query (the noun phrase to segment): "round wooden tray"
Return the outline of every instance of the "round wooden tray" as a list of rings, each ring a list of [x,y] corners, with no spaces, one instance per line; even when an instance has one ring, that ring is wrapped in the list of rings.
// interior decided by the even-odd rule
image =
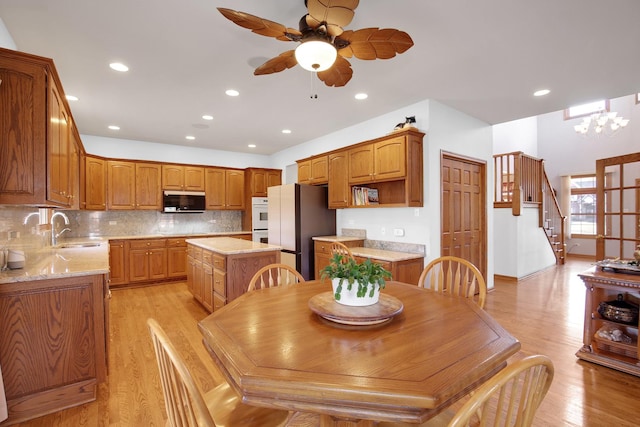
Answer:
[[[402,312],[403,308],[402,302],[393,296],[381,293],[378,303],[367,306],[347,306],[336,302],[332,291],[328,291],[314,296],[308,302],[309,308],[315,313],[321,317],[336,323],[347,325],[373,325],[383,323],[388,321],[396,315]]]

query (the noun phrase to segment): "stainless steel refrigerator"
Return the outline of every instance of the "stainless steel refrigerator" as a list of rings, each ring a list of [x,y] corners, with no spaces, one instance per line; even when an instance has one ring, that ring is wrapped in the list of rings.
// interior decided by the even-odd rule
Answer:
[[[335,210],[328,209],[327,188],[302,184],[288,184],[284,185],[268,187],[268,243],[282,246],[281,262],[295,267],[307,281],[315,278],[314,261],[314,243],[311,237],[332,235],[336,235],[336,223]]]

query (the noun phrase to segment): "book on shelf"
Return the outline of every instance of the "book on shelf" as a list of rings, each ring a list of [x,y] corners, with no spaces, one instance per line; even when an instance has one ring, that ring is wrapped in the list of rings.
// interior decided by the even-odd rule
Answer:
[[[373,188],[353,186],[352,189],[352,193],[353,205],[359,206],[377,204],[379,203],[378,194],[378,190]]]

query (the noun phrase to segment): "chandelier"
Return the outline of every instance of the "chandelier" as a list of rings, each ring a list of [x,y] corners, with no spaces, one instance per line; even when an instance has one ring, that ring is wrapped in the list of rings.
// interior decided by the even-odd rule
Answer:
[[[592,133],[596,136],[599,136],[603,134],[612,135],[622,128],[626,127],[629,122],[629,119],[625,119],[621,116],[618,116],[616,112],[601,111],[584,118],[581,124],[574,126],[574,130],[579,134],[586,136],[588,133]]]

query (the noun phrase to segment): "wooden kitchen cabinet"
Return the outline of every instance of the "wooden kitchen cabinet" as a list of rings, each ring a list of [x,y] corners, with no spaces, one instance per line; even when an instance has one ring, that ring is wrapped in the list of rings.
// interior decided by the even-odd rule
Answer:
[[[279,169],[253,168],[245,168],[245,195],[249,197],[267,197],[267,189],[271,186],[281,185],[281,177],[282,171]]]
[[[162,210],[161,174],[161,165],[154,163],[143,163],[135,162],[135,198],[136,204],[135,209],[140,210]]]
[[[73,155],[83,150],[79,147],[71,147],[72,142],[80,142],[70,138],[72,116],[52,60],[11,50],[0,48],[0,124],[0,141],[3,151],[0,161],[0,204],[31,205],[74,208],[78,195],[78,188],[74,186],[74,177],[79,176],[79,163]]]
[[[161,168],[159,164],[153,163],[131,162],[127,161],[107,160],[107,209],[112,210],[161,210],[162,203],[161,182]]]
[[[419,207],[423,206],[423,140],[424,134],[415,128],[406,128],[373,140],[366,141],[320,155],[298,161],[298,182],[311,184],[327,182],[328,186],[329,208]],[[378,191],[378,203],[365,203],[354,196],[354,186]],[[324,168],[322,159],[326,159],[328,179],[324,182],[320,177]],[[314,161],[318,162],[314,170]]]
[[[205,191],[205,168],[196,166],[168,164],[162,164],[162,189],[167,190],[192,191]]]
[[[607,319],[602,316],[598,310],[600,303],[614,301],[621,295],[624,301],[637,305],[640,303],[640,278],[637,274],[620,272],[604,271],[597,266],[579,275],[586,289],[583,338],[583,345],[576,354],[578,358],[625,372],[640,377],[640,340],[638,340],[638,332],[640,328],[640,319],[636,319],[634,323],[629,323]],[[617,329],[624,335],[630,338],[630,342],[614,341],[606,338],[598,333],[601,329],[610,331]]]
[[[329,176],[328,169],[328,155],[324,154],[324,155],[315,156],[298,162],[298,183],[314,185],[320,185],[327,184]]]
[[[202,251],[202,265],[200,269],[190,267],[188,271],[187,284],[195,299],[201,303],[208,311],[213,312],[245,293],[249,281],[260,268],[269,264],[280,262],[280,250],[236,253],[231,254],[203,248],[189,243],[187,253],[192,254]],[[211,267],[211,271],[207,267]]]
[[[107,208],[110,210],[131,210],[135,209],[135,162],[110,160],[107,163]]]
[[[128,241],[128,254],[129,264],[128,266],[130,283],[147,281],[152,280],[162,280],[167,278],[167,258],[166,239],[151,239],[149,240],[138,240]]]
[[[185,277],[187,274],[187,245],[184,238],[170,238],[166,240],[167,254],[167,278],[176,278]]]
[[[128,276],[126,267],[127,253],[125,249],[125,240],[111,240],[109,243],[109,267],[110,271],[109,278],[109,285],[112,287],[116,287],[124,285],[128,282]]]
[[[321,272],[325,267],[329,265],[332,257],[331,248],[331,242],[322,240],[314,240],[314,257],[315,277],[316,281],[321,279]],[[364,239],[354,239],[356,240],[339,241],[349,248],[356,247],[362,247],[364,244]]]
[[[363,248],[364,240],[357,239],[355,240],[340,241],[347,246],[353,249],[355,260],[359,263],[363,263],[368,257],[374,262],[380,264],[392,274],[392,280],[413,284],[417,284],[420,275],[424,267],[424,257],[413,257],[409,259],[403,259],[390,261],[387,259],[382,259],[383,255],[378,255],[380,258],[357,255],[358,248]],[[321,279],[321,272],[330,262],[332,256],[331,251],[331,241],[315,240],[314,243],[315,279]],[[388,251],[385,255],[388,255]]]
[[[81,180],[84,187],[82,201],[82,208],[88,210],[105,210],[107,197],[106,192],[106,183],[107,173],[106,162],[103,158],[92,156],[84,156],[84,166],[81,175],[85,178]]]
[[[8,409],[9,419],[1,424],[13,424],[96,400],[98,384],[107,381],[107,368],[108,312],[105,308],[109,292],[105,276],[101,274],[2,284],[0,291],[0,360]]]
[[[348,178],[349,169],[348,150],[333,153],[328,156],[328,207],[332,209],[341,208],[345,208],[349,206],[351,198],[351,193]]]
[[[245,206],[244,193],[245,181],[244,170],[221,168],[206,168],[205,173],[205,185],[206,209],[221,210],[243,210]]]
[[[370,183],[375,181],[379,181],[406,177],[406,142],[404,137],[399,136],[386,139],[373,143],[358,146],[349,150],[349,183],[353,184]]]

